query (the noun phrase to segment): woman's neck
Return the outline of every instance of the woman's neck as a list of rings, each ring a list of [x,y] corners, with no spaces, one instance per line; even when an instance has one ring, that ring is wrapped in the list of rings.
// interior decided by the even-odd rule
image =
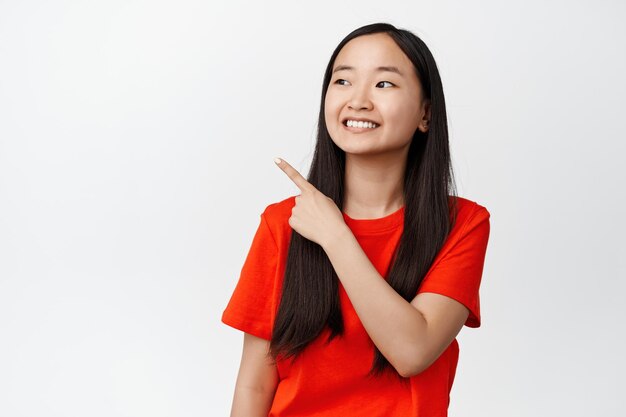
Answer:
[[[380,218],[396,211],[404,205],[404,192],[403,188],[406,160],[402,164],[397,158],[371,158],[367,158],[351,155],[346,155],[346,165],[344,181],[344,187],[343,212],[354,218]]]

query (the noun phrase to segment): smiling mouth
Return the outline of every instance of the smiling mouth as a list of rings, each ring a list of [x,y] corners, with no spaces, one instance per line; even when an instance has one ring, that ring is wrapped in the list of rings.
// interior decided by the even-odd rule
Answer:
[[[356,133],[360,133],[365,132],[372,131],[378,128],[380,126],[373,122],[357,121],[348,119],[344,121],[343,120],[342,124],[346,130]]]
[[[345,126],[350,127],[359,127],[374,128],[379,126],[380,125],[372,121],[366,120],[359,120],[347,118],[342,122]]]

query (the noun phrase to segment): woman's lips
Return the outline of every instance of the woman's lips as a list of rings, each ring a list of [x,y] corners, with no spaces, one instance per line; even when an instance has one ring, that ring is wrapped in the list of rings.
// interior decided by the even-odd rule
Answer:
[[[370,131],[373,131],[379,128],[381,126],[379,126],[372,128],[367,128],[351,127],[347,126],[343,123],[341,123],[342,127],[347,130],[353,133],[362,133]]]

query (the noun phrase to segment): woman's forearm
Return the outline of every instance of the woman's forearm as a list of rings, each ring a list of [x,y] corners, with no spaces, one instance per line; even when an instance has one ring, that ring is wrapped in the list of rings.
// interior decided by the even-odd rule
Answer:
[[[427,323],[421,313],[393,289],[374,267],[347,225],[342,232],[336,232],[335,238],[325,243],[323,247],[329,258],[363,326],[374,343],[400,375],[404,376],[412,370],[419,357],[416,352],[424,351],[422,347],[426,340]]]
[[[273,401],[275,392],[242,387],[236,387],[231,412],[230,417],[267,417]]]

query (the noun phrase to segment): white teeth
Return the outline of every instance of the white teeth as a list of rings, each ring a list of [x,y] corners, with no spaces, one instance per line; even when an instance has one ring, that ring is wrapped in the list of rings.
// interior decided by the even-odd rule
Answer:
[[[376,123],[364,121],[360,121],[348,120],[346,123],[348,127],[367,128],[374,128],[379,126]]]

